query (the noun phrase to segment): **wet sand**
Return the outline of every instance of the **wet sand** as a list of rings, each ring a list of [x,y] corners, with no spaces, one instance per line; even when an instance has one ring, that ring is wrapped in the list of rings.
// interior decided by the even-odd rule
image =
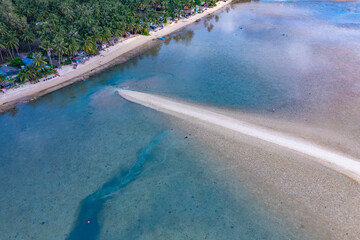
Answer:
[[[299,235],[306,239],[306,234],[310,234],[309,239],[358,239],[360,232],[359,226],[360,222],[360,209],[358,202],[360,195],[360,187],[358,183],[346,177],[316,163],[304,156],[288,151],[281,151],[276,147],[258,142],[250,138],[241,137],[228,131],[221,131],[209,125],[195,123],[189,124],[187,120],[172,119],[175,126],[179,127],[187,131],[195,141],[203,142],[204,146],[215,151],[219,155],[218,170],[217,174],[227,176],[232,181],[227,181],[229,191],[233,192],[237,185],[242,184],[260,201],[266,205],[268,211],[276,215],[280,214],[284,220],[296,228]]]
[[[297,149],[297,152],[282,148],[270,141],[261,141],[262,133],[257,134],[234,130],[231,126],[222,123],[231,121],[219,112],[213,112],[165,98],[143,93],[137,94],[127,90],[119,90],[120,95],[129,100],[185,120],[172,119],[176,125],[189,132],[190,136],[195,138],[219,154],[219,168],[223,169],[218,174],[231,174],[234,180],[228,183],[230,188],[241,182],[266,204],[272,212],[283,213],[283,217],[293,224],[300,232],[305,230],[317,234],[319,239],[356,239],[360,232],[357,227],[360,222],[360,209],[356,201],[360,196],[360,187],[356,181],[359,181],[359,172],[349,172],[334,164],[343,164],[348,160],[344,159],[336,163],[329,164],[316,160],[321,158],[325,161],[331,159],[326,153],[320,154],[322,150],[316,153],[317,148],[310,152],[308,148],[319,147],[313,144],[307,145],[302,149]],[[355,170],[359,163],[356,159],[352,159],[354,166],[351,170]],[[277,137],[285,137],[280,134],[272,132]],[[239,120],[231,119],[232,125]],[[217,124],[212,121],[212,117],[216,118]],[[257,130],[265,130],[257,126]],[[289,142],[294,141],[293,137]],[[302,140],[294,139],[301,142]],[[188,124],[190,120],[192,124]]]
[[[185,104],[171,99],[150,94],[127,90],[118,90],[119,94],[123,97],[128,100],[154,109],[166,113],[190,120],[193,120],[203,122],[222,128],[244,135],[276,145],[280,147],[295,151],[301,154],[304,154],[310,157],[315,161],[360,182],[360,161],[345,154],[331,150],[313,143],[305,141],[299,138],[283,134],[279,132],[264,128],[220,114],[216,112],[203,109],[190,104]]]

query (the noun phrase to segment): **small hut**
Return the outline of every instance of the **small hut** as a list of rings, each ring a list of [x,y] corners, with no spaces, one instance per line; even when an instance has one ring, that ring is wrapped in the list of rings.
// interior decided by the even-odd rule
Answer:
[[[23,63],[27,66],[32,64],[33,63],[33,59],[29,58],[26,58],[22,59]]]
[[[76,64],[83,63],[85,63],[88,59],[88,57],[86,56],[78,56],[74,58],[73,57],[73,62],[74,60]]]
[[[186,6],[184,8],[184,13],[186,16],[190,15],[194,13],[194,8],[193,8]]]
[[[5,76],[9,76],[17,74],[19,71],[19,69],[15,67],[3,66],[1,66],[0,69],[0,74],[4,75]]]

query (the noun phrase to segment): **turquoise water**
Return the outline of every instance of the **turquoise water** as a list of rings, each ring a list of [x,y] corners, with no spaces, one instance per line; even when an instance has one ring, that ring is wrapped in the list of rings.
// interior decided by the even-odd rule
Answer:
[[[358,24],[352,9],[359,7],[359,3],[283,2],[279,3],[239,3],[213,17],[209,17],[173,35],[163,42],[159,41],[139,56],[123,64],[111,68],[83,82],[79,82],[16,108],[0,116],[0,239],[231,239],[311,239],[312,233],[300,232],[280,216],[269,211],[259,199],[251,195],[239,178],[235,189],[229,190],[228,183],[233,177],[217,173],[219,154],[204,147],[183,130],[174,128],[169,118],[162,114],[125,101],[115,93],[116,88],[121,87],[162,94],[214,106],[264,114],[277,114],[283,117],[315,118],[331,111],[343,91],[349,94],[349,102],[358,103],[360,87],[353,84],[358,64],[349,62],[359,54],[357,42],[360,32],[346,26]],[[344,110],[323,120],[330,124],[346,118],[345,130],[350,132],[359,131],[355,123],[359,113],[346,110],[352,106],[346,102]],[[341,75],[334,71],[332,59],[333,55],[347,63],[347,71],[341,71]],[[341,44],[345,48],[351,46],[353,53],[344,55],[342,49],[330,52],[321,50],[324,46],[332,48]]]

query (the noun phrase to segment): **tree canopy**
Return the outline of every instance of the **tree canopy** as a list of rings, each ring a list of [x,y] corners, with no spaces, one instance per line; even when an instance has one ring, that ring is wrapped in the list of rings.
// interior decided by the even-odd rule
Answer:
[[[96,52],[96,43],[104,43],[113,38],[117,38],[126,34],[126,32],[137,33],[144,31],[148,28],[149,24],[160,24],[167,18],[181,15],[185,5],[191,7],[201,3],[200,0],[107,0],[100,1],[96,0],[34,0],[30,1],[18,0],[0,0],[0,47],[1,58],[3,53],[13,58],[20,48],[25,49],[34,45],[38,46],[47,52],[48,58],[53,53],[57,54],[60,62],[62,55],[75,55],[77,49],[81,48],[87,52],[92,53]],[[204,0],[209,4],[213,3],[213,0]]]

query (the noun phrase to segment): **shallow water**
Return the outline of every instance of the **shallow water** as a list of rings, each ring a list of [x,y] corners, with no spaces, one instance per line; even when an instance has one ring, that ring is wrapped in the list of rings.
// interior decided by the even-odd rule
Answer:
[[[181,129],[174,129],[167,116],[125,101],[114,92],[117,86],[162,94],[204,104],[266,115],[275,115],[285,119],[298,119],[330,128],[341,122],[341,131],[358,137],[360,132],[358,121],[360,112],[355,110],[360,102],[359,64],[360,48],[358,42],[360,31],[355,27],[359,22],[359,3],[306,2],[232,3],[228,9],[191,26],[152,47],[139,56],[89,79],[57,91],[0,116],[0,223],[0,239],[200,239],[268,239],[314,239],[314,233],[299,230],[276,213],[270,212],[259,198],[251,195],[239,178],[237,184],[228,185],[234,178],[219,173],[219,154],[203,146]]]

